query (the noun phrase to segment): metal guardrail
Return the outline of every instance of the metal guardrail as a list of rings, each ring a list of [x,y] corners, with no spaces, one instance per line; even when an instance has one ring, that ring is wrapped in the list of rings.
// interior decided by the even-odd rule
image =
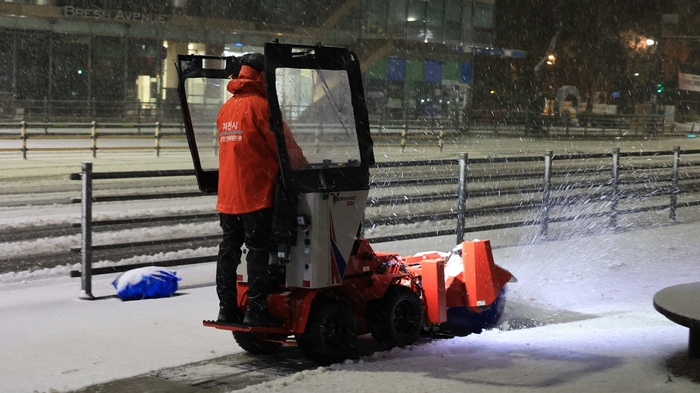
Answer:
[[[21,147],[0,147],[0,152],[19,152],[25,160],[29,152],[68,151],[90,151],[93,158],[97,156],[98,151],[121,150],[153,151],[157,157],[164,150],[186,150],[187,146],[164,146],[161,142],[166,139],[185,140],[184,127],[182,123],[128,123],[91,121],[70,123],[21,121],[0,124],[0,140],[21,140]],[[429,116],[415,118],[410,121],[374,117],[370,119],[371,131],[376,142],[400,146],[404,152],[409,143],[437,146],[441,151],[446,141],[466,134],[486,134],[514,136],[533,136],[526,127],[527,121],[524,113],[502,113],[495,111],[471,111],[471,117],[458,118]],[[593,116],[584,114],[579,117],[581,125],[574,127],[557,117],[541,116],[539,122],[543,132],[535,136],[558,138],[597,138],[645,137],[659,135],[672,130],[665,126],[663,115],[625,115]],[[59,139],[90,140],[90,146],[78,147],[27,147],[27,140],[55,140]],[[128,145],[116,146],[97,145],[100,138],[125,140],[154,139],[153,147]],[[216,153],[218,146],[211,146]]]
[[[160,156],[160,151],[168,149],[185,150],[188,146],[163,146],[160,142],[164,139],[178,139],[185,140],[184,128],[182,124],[162,124],[158,122],[150,125],[138,123],[134,124],[128,123],[98,123],[94,120],[90,123],[29,123],[25,121],[17,123],[0,123],[0,140],[21,140],[21,147],[15,148],[0,148],[0,152],[11,152],[20,151],[23,159],[27,159],[27,154],[30,150],[39,152],[74,151],[90,151],[93,158],[97,157],[98,150],[106,151],[111,150],[153,150],[156,156]],[[28,139],[37,140],[55,140],[59,139],[84,140],[91,140],[90,147],[44,147],[28,148],[27,143]],[[122,139],[154,139],[154,147],[140,146],[98,146],[99,138]],[[14,134],[6,130],[18,129],[18,134]],[[45,132],[30,132],[30,130],[41,130]],[[163,130],[179,130],[168,132]]]
[[[551,150],[542,156],[469,159],[465,152],[457,160],[410,161],[378,163],[374,170],[402,170],[395,178],[372,182],[371,188],[378,189],[410,186],[414,188],[429,185],[457,186],[452,191],[405,196],[372,197],[367,203],[367,208],[386,205],[412,204],[418,202],[455,202],[454,208],[430,213],[364,219],[363,227],[400,225],[428,221],[455,221],[453,228],[367,238],[372,243],[455,235],[457,244],[463,240],[466,233],[539,225],[541,238],[549,238],[549,224],[596,218],[608,218],[608,227],[617,228],[620,215],[668,210],[670,222],[675,222],[678,208],[700,206],[700,200],[677,202],[682,190],[688,194],[700,193],[700,174],[691,172],[696,167],[700,173],[700,162],[686,161],[681,165],[680,155],[699,155],[700,150],[682,150],[676,146],[673,151],[635,152],[622,153],[618,147],[610,153],[569,155],[554,155]],[[143,266],[173,266],[216,261],[216,255],[92,269],[92,251],[133,246],[133,242],[126,244],[92,245],[92,226],[179,220],[195,216],[216,218],[217,214],[184,215],[101,221],[92,221],[92,204],[96,202],[137,200],[194,196],[192,192],[179,193],[92,197],[92,181],[102,179],[119,179],[176,176],[194,176],[194,170],[116,172],[92,173],[92,163],[83,163],[81,173],[71,174],[70,180],[82,180],[82,196],[72,201],[82,205],[81,221],[82,233],[81,245],[71,250],[81,252],[81,271],[70,271],[71,277],[81,277],[82,298],[92,299],[91,275],[120,272]],[[526,220],[512,220],[482,225],[466,225],[466,219],[497,215],[505,216],[524,211],[539,211]],[[403,179],[403,170],[412,167],[446,168],[445,176],[414,179]],[[621,209],[619,205],[621,201],[648,195],[670,198],[667,203]],[[555,214],[552,209],[593,203],[603,200],[607,205],[607,210],[570,214],[565,211]],[[568,169],[554,171],[553,162],[569,160],[583,164],[591,160],[607,161],[608,165],[589,168],[579,164],[574,172]],[[662,159],[670,156],[670,162],[620,166],[620,158]],[[642,171],[653,172],[655,177],[653,182],[621,178],[621,173],[635,174]],[[157,240],[143,244],[164,244],[214,238],[203,236]],[[492,166],[509,166],[518,169],[518,173],[494,174]],[[524,200],[502,203],[492,197],[530,195]],[[589,185],[570,178],[572,175],[593,177]],[[484,185],[515,180],[515,185],[506,187],[496,186],[489,188]],[[466,203],[471,200],[486,200],[485,205],[468,208]],[[681,187],[679,172],[683,166],[685,187]],[[479,176],[472,168],[481,165],[485,173]],[[519,185],[519,181],[533,181],[532,186]],[[469,184],[474,186],[474,190],[467,190]],[[583,198],[576,192],[585,192]]]

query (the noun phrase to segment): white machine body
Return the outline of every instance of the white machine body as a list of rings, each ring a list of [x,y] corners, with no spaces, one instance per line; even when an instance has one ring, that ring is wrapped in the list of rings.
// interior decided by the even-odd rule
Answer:
[[[297,214],[306,217],[309,221],[305,228],[300,227],[297,236],[297,244],[291,248],[290,255],[290,262],[286,267],[286,285],[290,287],[319,288],[340,285],[342,281],[363,214],[368,194],[368,190],[301,194]]]

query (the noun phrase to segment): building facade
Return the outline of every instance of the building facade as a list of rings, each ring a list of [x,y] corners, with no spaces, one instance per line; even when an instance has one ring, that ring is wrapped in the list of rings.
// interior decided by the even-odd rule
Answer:
[[[495,0],[301,0],[294,1],[246,0],[226,3],[212,0],[27,0],[0,2],[0,94],[0,117],[7,119],[86,120],[116,120],[132,116],[157,118],[162,121],[179,121],[176,98],[177,80],[173,64],[178,54],[237,55],[262,49],[264,43],[277,39],[287,43],[340,45],[351,48],[358,54],[365,74],[367,100],[373,115],[400,118],[419,116],[448,116],[466,103],[472,76],[471,63],[475,52],[489,50],[495,40],[493,21]]]

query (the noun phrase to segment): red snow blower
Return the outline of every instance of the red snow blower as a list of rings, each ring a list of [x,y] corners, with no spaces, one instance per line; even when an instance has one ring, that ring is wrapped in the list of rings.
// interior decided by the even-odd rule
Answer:
[[[386,347],[411,345],[422,336],[446,337],[461,336],[494,327],[502,315],[505,302],[505,285],[514,278],[509,272],[494,263],[489,240],[466,241],[447,253],[431,252],[402,257],[399,253],[375,252],[368,241],[361,238],[361,223],[369,190],[370,168],[374,163],[373,147],[363,89],[359,61],[354,53],[344,48],[267,43],[265,47],[265,75],[270,113],[270,127],[276,138],[280,167],[280,188],[288,197],[274,206],[276,217],[281,217],[274,240],[278,247],[279,264],[272,266],[278,278],[278,289],[268,297],[268,309],[272,315],[283,320],[282,327],[262,327],[204,321],[204,325],[230,331],[241,348],[253,354],[273,353],[284,344],[297,345],[309,357],[321,363],[337,362],[351,356],[358,336],[367,334]],[[230,95],[226,90],[226,79],[237,74],[240,65],[238,57],[178,56],[179,90],[188,141],[200,190],[205,193],[217,193],[218,170],[216,117],[220,107]],[[304,168],[293,168],[285,142],[284,127],[290,130],[308,162]],[[244,262],[238,269],[238,306],[244,311],[247,305],[247,276]]]

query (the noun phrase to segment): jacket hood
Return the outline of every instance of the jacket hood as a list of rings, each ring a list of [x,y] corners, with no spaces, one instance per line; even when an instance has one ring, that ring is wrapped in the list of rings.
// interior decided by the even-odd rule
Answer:
[[[237,93],[252,93],[266,97],[265,85],[265,81],[261,73],[249,66],[245,65],[241,67],[238,77],[230,81],[227,86],[227,90],[234,95]]]

